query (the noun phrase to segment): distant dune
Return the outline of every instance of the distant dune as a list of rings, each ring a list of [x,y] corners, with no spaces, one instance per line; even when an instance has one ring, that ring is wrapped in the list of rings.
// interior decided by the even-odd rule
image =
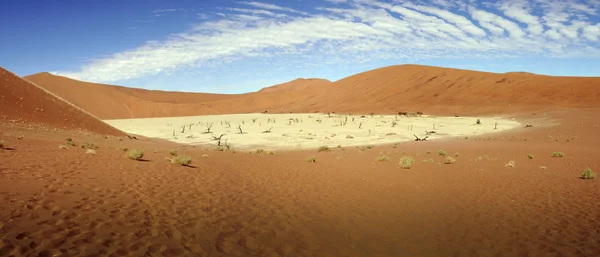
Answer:
[[[102,119],[109,119],[178,116],[257,112],[295,112],[394,113],[401,111],[464,115],[475,114],[497,114],[522,111],[555,108],[600,107],[600,78],[543,76],[524,72],[494,73],[416,65],[401,65],[381,68],[361,73],[333,82],[322,79],[300,79],[262,89],[257,92],[235,95],[173,92],[146,90],[83,82],[45,73],[41,73],[24,77]]]
[[[119,135],[123,135],[122,132],[108,125],[89,114],[70,104],[35,85],[0,67],[0,120],[11,120],[36,125],[42,125],[48,128],[55,128],[71,130],[78,130],[82,129],[100,134]]]

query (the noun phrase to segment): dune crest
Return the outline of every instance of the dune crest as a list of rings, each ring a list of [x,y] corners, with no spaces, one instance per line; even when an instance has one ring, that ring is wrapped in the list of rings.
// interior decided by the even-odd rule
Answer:
[[[0,119],[9,120],[44,126],[54,128],[72,130],[79,130],[81,129],[100,134],[119,135],[123,135],[122,132],[112,127],[90,114],[50,92],[0,67]]]

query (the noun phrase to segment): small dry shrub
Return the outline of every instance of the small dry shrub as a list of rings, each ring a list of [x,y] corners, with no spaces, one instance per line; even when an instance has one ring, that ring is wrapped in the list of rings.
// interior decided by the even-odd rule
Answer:
[[[6,143],[2,140],[0,140],[0,149],[4,149],[6,147]]]
[[[408,156],[404,156],[400,158],[399,165],[404,169],[410,169],[413,163],[414,163],[414,159],[412,157]]]
[[[138,160],[138,161],[142,159],[144,155],[144,151],[143,150],[133,149],[127,153],[127,157],[130,159],[134,160]]]
[[[177,156],[178,154],[179,153],[175,150],[173,150],[168,153],[172,156]]]
[[[564,157],[564,153],[562,152],[553,152],[552,155],[552,157]]]
[[[515,166],[515,162],[514,160],[510,160],[509,162],[505,164],[505,167],[509,167],[514,168]]]
[[[445,158],[444,163],[447,164],[453,164],[457,161],[455,159],[449,156]]]
[[[308,158],[305,160],[308,162],[316,163],[316,157],[313,156]]]
[[[390,160],[391,159],[387,156],[383,155],[384,156],[378,156],[376,159],[376,161],[381,162],[389,162]]]
[[[443,150],[439,150],[439,155],[442,156],[446,156],[447,154],[447,152]]]
[[[330,151],[330,148],[327,146],[322,146],[318,148],[318,152],[321,152]]]
[[[596,174],[589,168],[585,168],[581,176],[582,179],[594,179],[596,176]]]
[[[534,159],[534,155],[532,154],[528,154],[528,159]]]
[[[188,156],[182,155],[178,155],[169,159],[171,163],[183,166],[189,166],[192,162],[192,158]]]
[[[86,154],[90,154],[95,155],[96,153],[97,152],[93,149],[87,149],[86,152]]]

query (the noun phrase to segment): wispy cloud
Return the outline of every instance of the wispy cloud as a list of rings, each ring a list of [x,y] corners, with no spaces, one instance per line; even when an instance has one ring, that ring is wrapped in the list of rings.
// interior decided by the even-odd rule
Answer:
[[[95,82],[112,82],[183,70],[213,67],[237,61],[256,58],[263,60],[272,71],[287,65],[309,67],[345,63],[356,63],[397,58],[425,59],[430,58],[502,58],[534,56],[600,58],[600,25],[597,14],[600,10],[598,0],[578,1],[546,0],[511,0],[476,3],[470,0],[442,0],[428,1],[434,4],[422,5],[427,1],[406,0],[392,3],[375,0],[324,0],[322,5],[307,13],[283,6],[259,2],[239,2],[237,7],[223,8],[221,13],[211,13],[212,20],[201,20],[191,29],[171,36],[166,40],[149,42],[135,49],[121,52],[108,57],[95,60],[75,72],[57,72],[61,75]],[[207,18],[208,14],[198,14],[202,18]]]

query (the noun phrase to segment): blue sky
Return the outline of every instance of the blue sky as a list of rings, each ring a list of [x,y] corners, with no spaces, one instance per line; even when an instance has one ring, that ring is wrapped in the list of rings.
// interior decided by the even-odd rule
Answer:
[[[497,72],[524,71],[542,74],[572,76],[600,76],[600,0],[516,0],[494,1],[454,0],[285,0],[278,1],[184,0],[175,1],[153,0],[62,1],[4,0],[0,9],[0,65],[22,76],[44,71],[86,81],[152,89],[198,92],[231,93],[247,92],[298,78],[324,78],[334,81],[359,72],[390,65],[410,63]]]

